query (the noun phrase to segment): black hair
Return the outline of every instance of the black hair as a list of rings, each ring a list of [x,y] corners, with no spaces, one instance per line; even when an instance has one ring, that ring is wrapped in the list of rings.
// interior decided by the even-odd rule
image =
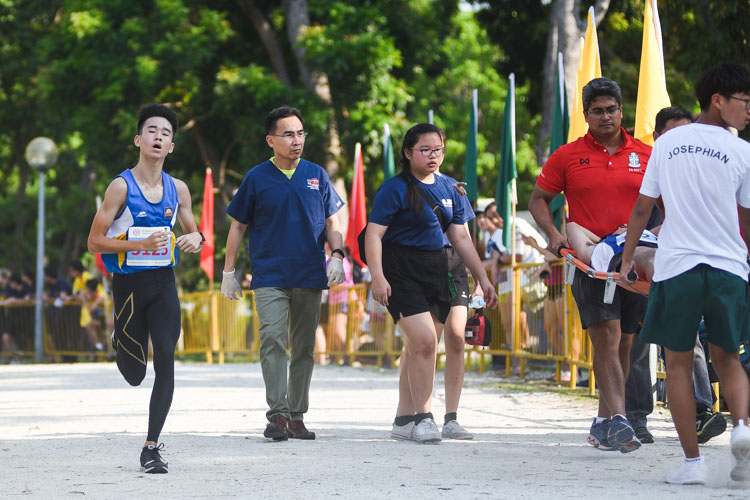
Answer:
[[[57,269],[52,266],[48,266],[44,268],[44,273],[45,277],[57,278],[58,276]]]
[[[76,260],[72,262],[71,261],[70,268],[78,272],[82,273],[84,269],[84,268],[80,260]]]
[[[746,65],[729,62],[724,62],[706,71],[700,75],[696,81],[695,88],[695,94],[699,102],[702,111],[707,110],[710,106],[711,97],[715,94],[720,94],[727,98],[734,93],[750,93],[750,70]]]
[[[172,134],[173,138],[176,133],[179,123],[178,117],[175,111],[168,107],[162,104],[149,104],[140,108],[137,117],[138,136],[142,134],[142,129],[144,124],[149,118],[156,117],[161,117],[167,119],[172,127]]]
[[[655,125],[654,129],[657,134],[661,134],[666,127],[668,121],[671,120],[686,119],[693,123],[694,120],[693,115],[685,109],[679,106],[672,106],[661,109],[655,117]]]
[[[605,78],[595,78],[583,87],[582,92],[582,102],[584,112],[588,112],[589,107],[594,100],[599,97],[610,97],[615,99],[620,107],[622,104],[622,93],[618,84],[612,80]]]
[[[275,132],[278,120],[295,115],[300,121],[304,128],[304,121],[300,111],[296,108],[285,105],[274,109],[266,115],[264,124],[265,126],[266,135],[269,135]]]
[[[417,217],[422,210],[424,203],[416,187],[411,181],[411,167],[409,159],[406,156],[405,152],[413,147],[423,135],[434,133],[439,135],[445,146],[445,134],[440,128],[432,124],[426,123],[420,123],[410,128],[406,133],[404,137],[401,149],[400,165],[402,171],[400,175],[407,183],[407,201],[409,206],[414,212]]]
[[[93,292],[96,292],[99,284],[97,279],[93,278],[88,280],[87,280],[85,284],[86,289],[87,289]]]
[[[17,272],[13,272],[9,277],[9,282],[12,283],[19,284],[23,285],[23,281],[20,274]]]

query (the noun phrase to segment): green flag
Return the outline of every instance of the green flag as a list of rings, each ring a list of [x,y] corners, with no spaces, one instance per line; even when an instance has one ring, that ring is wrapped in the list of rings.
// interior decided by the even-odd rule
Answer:
[[[497,211],[502,218],[505,226],[503,232],[503,244],[510,250],[512,239],[511,219],[513,203],[516,203],[515,180],[517,178],[516,161],[515,128],[514,85],[514,75],[512,72],[509,78],[509,87],[506,100],[504,115],[497,189],[496,194]]]
[[[477,91],[475,88],[472,93],[472,106],[470,114],[470,118],[468,135],[466,143],[466,151],[464,179],[468,199],[473,207],[478,197],[477,176],[477,165],[478,151],[477,136],[478,132],[477,119]]]
[[[395,176],[395,166],[394,155],[391,142],[391,138],[389,125],[385,123],[384,128],[385,132],[384,141],[384,182]]]
[[[567,96],[565,88],[563,61],[562,53],[558,53],[558,72],[554,106],[553,111],[553,118],[550,136],[550,155],[558,148],[567,142],[569,127],[569,114]],[[564,215],[565,198],[563,194],[558,194],[550,204],[550,209],[554,223],[557,229],[561,231]]]

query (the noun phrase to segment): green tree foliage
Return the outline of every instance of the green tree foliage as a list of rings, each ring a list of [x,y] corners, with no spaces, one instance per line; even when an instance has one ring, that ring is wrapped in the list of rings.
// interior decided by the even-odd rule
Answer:
[[[524,208],[539,168],[533,152],[540,120],[542,67],[549,2],[505,0],[473,3],[476,12],[464,9],[469,3],[456,0],[308,0],[310,22],[294,45],[289,40],[282,2],[256,2],[249,0],[4,0],[0,1],[0,219],[0,267],[31,267],[35,256],[37,177],[22,159],[25,146],[36,135],[53,137],[60,149],[59,163],[47,176],[47,255],[61,269],[85,252],[85,242],[95,210],[94,195],[102,195],[113,176],[137,162],[135,115],[141,104],[163,101],[176,109],[181,119],[174,154],[168,158],[165,170],[189,183],[197,219],[200,214],[205,166],[212,166],[219,194],[216,205],[217,260],[222,260],[228,224],[223,209],[247,170],[269,157],[262,120],[269,109],[285,103],[301,108],[310,134],[304,155],[309,159],[325,165],[331,123],[337,127],[342,149],[337,176],[351,182],[354,144],[361,141],[365,156],[367,201],[371,201],[382,180],[382,125],[390,123],[397,157],[403,132],[434,109],[436,123],[445,129],[449,143],[443,170],[461,179],[472,89],[479,91],[479,194],[494,195],[508,74],[517,73],[516,129],[520,208]],[[747,59],[747,3],[698,0],[660,1],[669,90],[675,103],[694,108],[690,82],[701,68],[719,58]],[[604,74],[621,82],[625,95],[627,127],[634,118],[643,0],[613,0],[599,32]],[[184,255],[177,274],[186,289],[205,289],[207,282],[195,255]],[[304,46],[307,69],[326,75],[331,95],[327,100],[303,81],[294,49]],[[270,38],[280,50],[274,53],[265,44]]]

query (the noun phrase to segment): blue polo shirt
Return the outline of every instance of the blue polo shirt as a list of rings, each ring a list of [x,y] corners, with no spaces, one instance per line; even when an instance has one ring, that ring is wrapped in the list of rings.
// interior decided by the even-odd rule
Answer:
[[[463,215],[461,225],[472,220],[476,217],[467,196],[458,196],[463,210]],[[436,179],[441,182],[445,183],[455,190],[454,186],[458,181],[449,176],[442,174],[436,175]],[[443,246],[446,248],[452,246],[445,233],[443,233]]]
[[[249,226],[249,248],[253,276],[251,289],[265,287],[326,289],[327,284],[324,245],[325,239],[325,220],[343,207],[343,202],[334,190],[326,171],[320,166],[301,158],[290,180],[269,160],[254,167],[247,173],[226,212],[237,221]]]
[[[382,241],[429,251],[443,249],[443,232],[436,216],[427,202],[422,199],[422,208],[417,217],[409,206],[407,200],[407,181],[400,174],[385,182],[375,196],[369,221],[388,227]],[[453,182],[440,181],[441,176],[435,175],[435,182],[431,184],[422,183],[411,175],[411,181],[419,185],[441,208],[446,219],[455,224],[463,224],[465,215],[460,195],[453,186]]]

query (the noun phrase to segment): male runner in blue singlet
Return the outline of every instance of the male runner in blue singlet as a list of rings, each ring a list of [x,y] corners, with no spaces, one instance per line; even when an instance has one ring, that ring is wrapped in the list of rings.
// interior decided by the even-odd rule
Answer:
[[[192,212],[190,191],[185,183],[163,172],[164,160],[174,149],[173,137],[178,125],[177,114],[165,105],[152,104],[142,108],[138,115],[138,132],[133,141],[140,151],[138,165],[117,175],[107,189],[104,200],[93,221],[88,240],[88,251],[101,254],[107,270],[113,273],[112,285],[115,321],[112,343],[117,353],[117,366],[128,383],[135,386],[140,384],[146,373],[149,333],[152,341],[155,377],[150,404],[148,432],[140,459],[143,470],[148,473],[165,473],[169,471],[159,452],[158,439],[171,404],[174,387],[174,352],[181,328],[180,306],[175,285],[173,268],[177,262],[177,249],[191,253],[199,252],[204,241],[203,235],[199,232]],[[172,230],[178,219],[184,234],[176,238]]]

